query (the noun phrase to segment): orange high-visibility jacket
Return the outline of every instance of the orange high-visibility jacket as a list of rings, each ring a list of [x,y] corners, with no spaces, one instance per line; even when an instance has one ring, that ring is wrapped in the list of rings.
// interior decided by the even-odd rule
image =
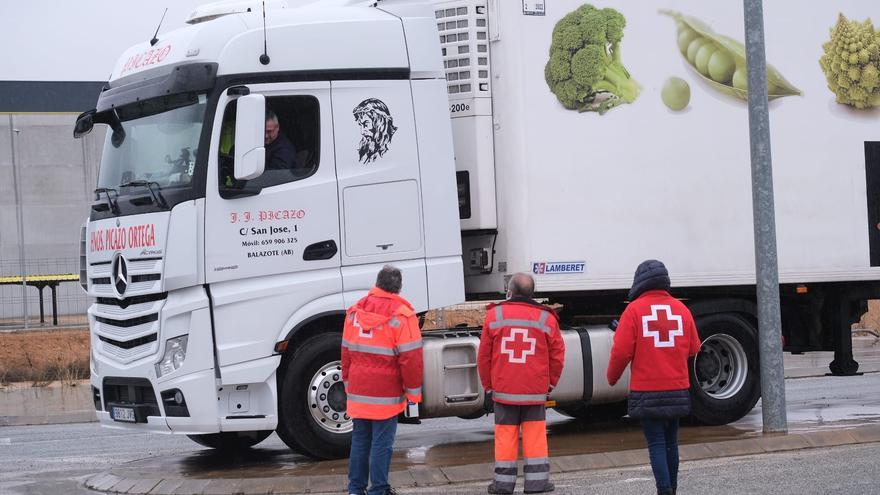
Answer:
[[[367,295],[348,310],[345,320],[342,344],[342,372],[347,394],[347,414],[353,418],[377,420],[390,419],[405,410],[407,400],[417,403],[422,401],[422,377],[423,373],[422,342],[417,318],[411,305],[400,296],[374,287]]]
[[[512,405],[536,405],[545,403],[547,395],[560,379],[564,362],[565,347],[558,324],[557,317],[553,310],[526,298],[517,298],[488,306],[480,343],[478,358],[478,370],[484,389],[493,391],[494,402]]]

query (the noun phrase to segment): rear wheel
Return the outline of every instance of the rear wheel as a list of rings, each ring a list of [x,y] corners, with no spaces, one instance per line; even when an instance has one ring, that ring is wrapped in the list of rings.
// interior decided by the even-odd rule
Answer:
[[[295,451],[319,459],[332,459],[348,457],[353,423],[346,413],[346,394],[342,380],[341,363],[341,335],[337,333],[326,333],[314,336],[300,345],[291,358],[283,364],[284,370],[279,393],[279,424],[277,432],[282,440]]]
[[[261,442],[271,435],[272,430],[262,430],[264,431],[242,432],[225,432],[210,434],[188,435],[191,440],[203,446],[223,451],[234,451],[249,448]]]
[[[699,318],[696,323],[702,342],[701,350],[693,360],[690,369],[692,407],[691,416],[699,423],[710,425],[721,425],[736,421],[746,415],[753,408],[760,396],[760,384],[757,339],[757,332],[753,325],[741,316],[731,313],[722,313]]]

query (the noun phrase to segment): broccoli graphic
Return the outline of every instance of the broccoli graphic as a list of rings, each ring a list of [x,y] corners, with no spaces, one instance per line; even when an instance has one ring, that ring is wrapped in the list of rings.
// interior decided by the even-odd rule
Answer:
[[[863,22],[850,21],[841,13],[835,26],[831,31],[831,39],[823,45],[824,53],[820,59],[820,64],[827,78],[829,89],[837,95],[837,102],[861,109],[880,106],[880,52],[880,33],[876,32],[870,20]]]
[[[623,103],[632,103],[639,95],[640,87],[621,62],[620,46],[626,21],[621,13],[611,8],[599,9],[586,3],[561,19],[554,28],[550,50],[550,58],[545,68],[545,80],[562,105],[568,109],[582,111],[595,111],[602,114]]]

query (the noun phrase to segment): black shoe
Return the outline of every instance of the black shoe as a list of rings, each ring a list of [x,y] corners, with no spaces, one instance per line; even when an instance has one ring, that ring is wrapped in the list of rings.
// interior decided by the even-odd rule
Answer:
[[[487,492],[490,494],[503,494],[508,495],[513,493],[513,491],[499,490],[501,489],[497,488],[495,483],[493,480],[493,482],[489,484],[487,488]]]
[[[394,488],[390,488],[386,490],[385,495],[399,495]]]
[[[659,490],[658,488],[657,494],[660,495],[675,495],[675,490],[671,488],[663,490]]]
[[[533,491],[529,491],[527,490],[523,492],[525,493],[544,493],[553,492],[555,489],[555,485],[549,482],[545,484],[545,485],[542,489]]]

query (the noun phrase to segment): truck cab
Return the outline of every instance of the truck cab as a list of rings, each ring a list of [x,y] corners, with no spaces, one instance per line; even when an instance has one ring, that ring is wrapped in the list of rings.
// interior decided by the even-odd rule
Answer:
[[[329,457],[318,437],[301,438],[293,424],[310,417],[317,434],[345,433],[350,429],[337,359],[324,359],[321,352],[337,353],[344,310],[367,292],[383,264],[392,263],[403,272],[403,293],[419,313],[465,300],[451,129],[447,118],[446,85],[432,11],[425,3],[325,1],[297,8],[261,10],[261,2],[251,1],[193,12],[188,26],[127,50],[118,61],[95,109],[77,120],[78,135],[100,122],[109,126],[94,203],[84,230],[85,289],[96,299],[88,311],[92,333],[92,384],[98,417],[103,425],[187,434],[206,444],[252,442],[276,429],[298,450]],[[308,394],[321,386],[326,394]]]

